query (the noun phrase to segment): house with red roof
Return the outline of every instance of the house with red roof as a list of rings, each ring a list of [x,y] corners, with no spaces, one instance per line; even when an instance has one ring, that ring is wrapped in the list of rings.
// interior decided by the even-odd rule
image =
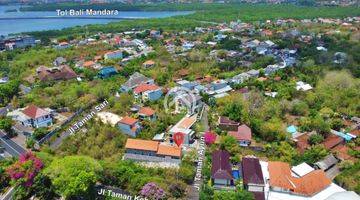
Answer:
[[[213,184],[215,187],[230,186],[234,185],[234,177],[232,176],[232,172],[231,165],[229,160],[230,158],[230,153],[225,150],[217,150],[212,153],[212,159],[211,176],[211,180]]]
[[[303,171],[304,173],[300,175],[296,175],[291,167],[288,163],[276,161],[268,161],[269,186],[270,190],[277,192],[280,192],[280,194],[290,194],[294,196],[299,196],[304,198],[307,197],[312,197],[324,190],[328,188],[332,183],[330,179],[326,177],[326,175],[323,170],[316,170],[312,169],[305,172],[304,170],[296,170],[299,171]],[[270,196],[274,196],[271,193]],[[313,199],[319,199],[318,197]],[[274,199],[273,197],[269,199]]]
[[[152,121],[156,120],[156,114],[155,110],[151,109],[153,108],[147,107],[143,107],[139,109],[138,113],[139,119],[144,120],[148,120]]]
[[[182,151],[180,147],[164,144],[157,141],[134,139],[128,138],[125,147],[126,151],[125,152],[124,159],[144,162],[162,162],[175,164],[179,165],[181,161]]]
[[[53,123],[53,119],[50,112],[44,109],[38,107],[34,105],[31,105],[24,108],[9,112],[7,116],[11,117],[14,120],[18,122],[23,126],[36,128],[45,127],[51,126]]]
[[[229,130],[228,135],[232,136],[238,141],[240,146],[249,146],[251,144],[252,136],[252,132],[250,128],[246,125],[244,124],[240,126],[239,126],[237,130],[238,131],[230,131]]]
[[[136,137],[140,132],[142,127],[141,126],[139,120],[135,119],[131,117],[125,116],[127,117],[123,117],[117,124],[118,127],[123,133],[128,135],[132,137]]]
[[[161,98],[162,94],[163,94],[161,88],[155,84],[141,84],[134,88],[133,92],[136,99],[139,99],[144,102],[149,101],[155,101]]]

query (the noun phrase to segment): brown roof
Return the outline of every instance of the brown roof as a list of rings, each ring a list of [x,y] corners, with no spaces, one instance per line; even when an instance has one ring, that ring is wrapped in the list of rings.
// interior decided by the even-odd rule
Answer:
[[[341,137],[334,134],[329,134],[329,136],[324,140],[322,144],[326,147],[325,148],[329,150],[335,147],[345,141],[344,140],[342,137]]]
[[[240,123],[239,122],[235,122],[235,121],[229,119],[228,117],[220,116],[219,118],[219,122],[220,124],[233,125],[238,125],[239,127]]]
[[[255,200],[265,200],[265,197],[264,192],[251,192],[254,196]]]
[[[172,156],[181,157],[181,148],[173,146],[169,146],[161,144],[158,147],[158,148],[157,154],[159,155]]]
[[[42,116],[49,115],[49,112],[46,111],[34,105],[31,105],[29,106],[22,111],[24,114],[33,119],[34,119],[38,118]]]
[[[152,151],[156,152],[158,150],[159,142],[147,140],[133,139],[128,138],[126,143],[125,148],[130,149],[143,150],[148,151]]]
[[[155,114],[155,111],[149,107],[142,107],[141,109],[140,107],[139,114],[149,116],[151,116]]]
[[[61,80],[67,80],[72,79],[77,77],[77,75],[69,66],[65,65],[55,69],[50,69],[46,67],[42,67],[38,68],[38,76],[41,81]]]
[[[351,160],[355,161],[357,159],[348,154],[348,151],[351,149],[345,145],[339,145],[337,146],[336,147],[332,149],[332,151],[336,156],[338,159],[343,160]]]
[[[308,134],[304,134],[296,138],[297,142],[296,141],[297,148],[300,153],[303,153],[310,145],[308,144],[308,140],[310,136]]]
[[[241,164],[242,166],[243,180],[244,184],[257,184],[264,185],[264,179],[260,163],[258,158],[250,157],[244,157],[242,160]]]
[[[131,125],[135,124],[138,120],[127,116],[125,117],[123,117],[119,122],[119,123],[128,124],[126,125]]]
[[[321,191],[330,185],[331,181],[322,170],[315,170],[301,177],[295,177],[291,175],[291,171],[289,163],[274,161],[270,161],[268,166],[270,179],[270,187],[279,187],[284,189],[289,190],[297,194],[300,194],[306,196],[312,196]]]
[[[233,179],[232,175],[231,166],[229,161],[230,155],[227,151],[223,150],[218,150],[214,152],[213,151],[212,158],[211,177],[215,179],[225,179],[230,180],[228,179]]]

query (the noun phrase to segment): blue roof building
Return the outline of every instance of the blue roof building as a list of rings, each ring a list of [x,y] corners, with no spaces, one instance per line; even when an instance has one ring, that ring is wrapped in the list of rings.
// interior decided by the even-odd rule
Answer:
[[[105,67],[101,69],[98,74],[98,77],[104,79],[102,78],[107,78],[112,76],[116,74],[117,74],[117,72],[115,68],[113,67]]]

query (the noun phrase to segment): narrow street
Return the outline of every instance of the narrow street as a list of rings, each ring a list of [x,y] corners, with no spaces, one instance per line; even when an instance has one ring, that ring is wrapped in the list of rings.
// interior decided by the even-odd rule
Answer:
[[[194,200],[198,200],[199,198],[199,191],[200,193],[199,187],[200,189],[203,182],[202,176],[201,179],[194,182],[189,188],[187,199]],[[200,133],[203,135],[207,131],[209,131],[208,116],[208,110],[209,108],[206,104],[205,107],[201,120],[201,122],[204,128],[205,132]],[[204,162],[205,154],[205,150],[203,153],[198,155],[198,160],[200,160],[203,162]]]

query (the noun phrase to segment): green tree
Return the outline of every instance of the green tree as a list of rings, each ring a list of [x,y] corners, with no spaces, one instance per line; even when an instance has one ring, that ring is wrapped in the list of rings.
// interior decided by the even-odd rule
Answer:
[[[271,119],[265,122],[261,127],[261,135],[264,140],[271,142],[277,140],[284,140],[286,136],[285,130],[285,126],[280,119],[275,118],[271,118]]]
[[[227,191],[222,190],[218,191],[215,191],[213,200],[240,200],[238,199],[245,200],[254,200],[254,196],[249,192],[245,190],[235,191]]]
[[[99,175],[102,171],[101,165],[95,160],[89,157],[85,156],[66,156],[68,157],[54,159],[50,165],[44,170],[44,174],[48,176],[51,180],[54,186],[56,191],[62,195],[67,198],[80,196],[85,197],[89,194],[90,190],[98,179]]]
[[[185,163],[181,163],[178,176],[187,183],[190,184],[193,182],[195,175],[195,171],[193,166],[189,164]]]
[[[313,118],[312,119],[311,125],[312,129],[316,131],[318,133],[322,134],[323,136],[327,136],[329,134],[330,130],[330,125],[320,116],[318,115]]]
[[[269,144],[265,146],[265,149],[267,156],[274,160],[277,160],[290,163],[295,163],[298,157],[298,153],[297,150],[292,147],[288,142],[284,141],[281,141],[283,142]]]
[[[318,134],[314,134],[310,136],[308,140],[308,143],[312,145],[315,145],[320,143],[324,141],[324,137],[322,135]]]
[[[35,178],[33,188],[32,190],[34,191],[36,197],[40,200],[51,200],[59,198],[57,197],[59,196],[55,193],[55,189],[49,177],[41,173]]]
[[[11,118],[7,117],[3,117],[1,118],[0,119],[0,129],[1,129],[7,132],[8,133],[12,133],[12,126],[13,122]]]
[[[201,200],[205,200],[212,199],[214,194],[214,191],[212,187],[206,184],[204,184],[200,191],[199,198]]]
[[[46,127],[43,127],[35,129],[35,131],[34,131],[32,136],[36,139],[39,140],[44,137],[47,133],[47,129]]]
[[[328,153],[326,149],[321,145],[317,145],[313,146],[309,149],[304,152],[301,159],[302,161],[307,163],[309,164],[313,164],[318,161],[322,159],[326,156],[328,155]]]

